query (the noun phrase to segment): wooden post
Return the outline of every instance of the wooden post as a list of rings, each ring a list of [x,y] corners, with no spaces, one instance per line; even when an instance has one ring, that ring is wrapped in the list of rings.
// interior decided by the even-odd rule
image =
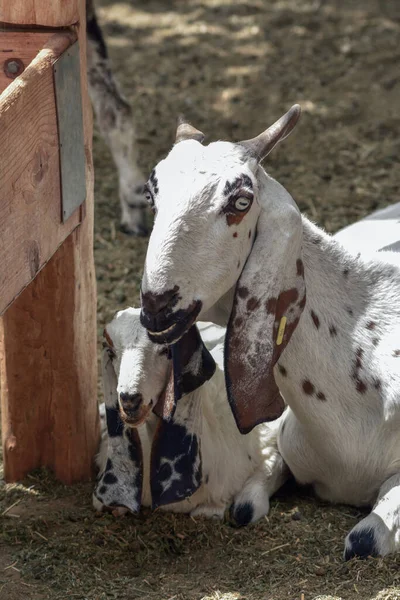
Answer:
[[[54,470],[56,476],[65,483],[89,479],[92,474],[92,459],[97,447],[99,436],[97,401],[96,320],[96,295],[93,253],[93,209],[92,114],[87,89],[86,72],[85,1],[79,0],[79,23],[73,28],[80,41],[82,96],[86,166],[86,202],[64,223],[47,223],[47,230],[33,233],[29,229],[29,206],[26,210],[27,219],[26,226],[27,237],[36,237],[47,252],[45,238],[51,238],[54,245],[51,258],[42,267],[39,256],[26,256],[25,260],[35,268],[31,275],[36,277],[22,292],[6,311],[0,323],[0,366],[2,427],[5,475],[7,481],[18,480],[35,467],[47,466]],[[0,20],[21,25],[29,24],[59,26],[67,25],[72,18],[77,4],[75,0],[15,0],[11,2],[0,0]],[[42,18],[45,11],[39,7],[51,7],[52,22],[33,22],[35,13]],[[59,183],[52,188],[57,212],[60,216]],[[43,176],[48,180],[50,170],[56,168],[50,159]],[[52,226],[66,238],[60,247]],[[41,165],[37,181],[32,181],[33,190],[41,184]],[[4,11],[12,6],[12,16],[4,19]],[[17,14],[18,23],[12,20]],[[25,22],[22,14],[28,15]]]

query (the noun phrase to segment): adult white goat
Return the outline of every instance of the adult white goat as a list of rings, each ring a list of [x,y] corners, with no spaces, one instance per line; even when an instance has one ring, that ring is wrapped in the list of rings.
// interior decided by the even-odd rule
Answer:
[[[136,512],[142,506],[163,507],[167,510],[223,518],[226,508],[231,507],[231,517],[236,524],[243,525],[256,521],[269,512],[269,498],[282,484],[289,473],[277,449],[277,425],[262,424],[246,436],[241,436],[237,429],[227,400],[223,371],[217,366],[203,344],[196,326],[192,326],[173,350],[180,355],[183,366],[182,378],[170,381],[172,358],[167,348],[154,345],[140,323],[140,308],[120,311],[106,329],[107,348],[103,352],[103,380],[107,418],[107,430],[103,430],[101,447],[98,459],[100,473],[93,499],[95,509],[114,508],[119,515],[129,510]],[[221,364],[225,329],[214,326],[201,325],[201,329],[216,361]],[[150,411],[153,406],[158,416]]]
[[[175,343],[197,318],[228,325],[225,347],[225,371],[228,396],[239,429],[246,434],[259,422],[277,418],[285,408],[278,387],[290,408],[282,422],[278,440],[280,452],[298,482],[313,485],[317,495],[326,500],[357,505],[375,505],[371,513],[352,530],[346,540],[345,557],[379,555],[400,550],[400,256],[390,252],[376,254],[375,259],[364,259],[345,250],[341,244],[302,216],[290,194],[261,168],[260,161],[293,129],[301,113],[298,104],[257,138],[239,143],[217,142],[202,146],[202,134],[187,124],[178,126],[177,142],[166,159],[158,164],[147,186],[147,196],[157,214],[147,253],[142,286],[142,321],[154,343]]]

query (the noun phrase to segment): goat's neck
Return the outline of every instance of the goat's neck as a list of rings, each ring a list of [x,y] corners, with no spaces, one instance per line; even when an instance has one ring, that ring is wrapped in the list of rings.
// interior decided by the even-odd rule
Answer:
[[[315,418],[327,405],[334,406],[342,414],[349,414],[358,410],[360,403],[375,402],[371,395],[376,396],[381,376],[375,358],[376,347],[392,327],[393,312],[394,308],[388,299],[398,285],[394,278],[392,290],[390,280],[395,268],[381,261],[365,261],[361,257],[350,254],[339,242],[315,226],[303,217],[303,246],[302,250],[307,299],[299,324],[278,362],[287,374],[284,378],[276,371],[277,382],[287,402],[300,420],[309,424],[312,420],[310,414],[305,412],[310,405],[306,397],[318,398],[322,401],[312,403]]]

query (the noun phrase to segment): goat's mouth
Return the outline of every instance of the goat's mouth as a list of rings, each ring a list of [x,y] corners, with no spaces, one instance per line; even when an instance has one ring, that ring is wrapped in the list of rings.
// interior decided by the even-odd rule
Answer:
[[[180,309],[171,315],[168,320],[163,322],[163,325],[168,325],[163,329],[152,330],[147,322],[146,316],[142,308],[141,317],[142,325],[147,328],[149,339],[153,342],[159,344],[165,344],[170,345],[175,343],[181,339],[194,323],[202,308],[202,303],[200,300],[196,300],[186,309]]]
[[[129,427],[136,428],[143,424],[147,419],[153,406],[153,400],[151,400],[149,404],[143,405],[136,411],[134,415],[128,413],[120,406],[120,413],[122,421]]]

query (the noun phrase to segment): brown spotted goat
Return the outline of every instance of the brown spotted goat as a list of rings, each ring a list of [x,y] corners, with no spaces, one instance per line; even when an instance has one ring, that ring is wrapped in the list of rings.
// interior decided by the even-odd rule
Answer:
[[[278,448],[298,483],[311,484],[321,499],[374,508],[346,537],[345,557],[383,555],[400,550],[400,256],[392,252],[380,252],[370,258],[347,251],[344,246],[302,216],[288,191],[264,171],[260,164],[277,143],[289,135],[301,115],[298,104],[257,138],[239,143],[217,142],[203,146],[200,132],[185,124],[178,128],[178,141],[167,157],[158,164],[146,189],[156,217],[148,248],[142,284],[142,321],[154,343],[176,343],[197,318],[227,325],[225,348],[225,373],[228,396],[240,432],[247,433],[258,423],[277,418],[288,404],[279,430]]]

